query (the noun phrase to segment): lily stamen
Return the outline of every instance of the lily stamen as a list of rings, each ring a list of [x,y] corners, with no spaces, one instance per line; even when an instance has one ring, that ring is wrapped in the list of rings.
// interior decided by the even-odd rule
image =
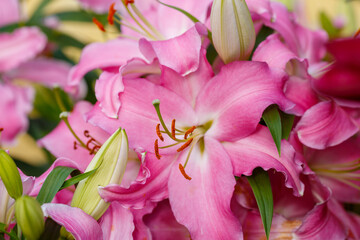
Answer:
[[[158,139],[156,139],[154,144],[154,148],[156,157],[160,160],[161,159],[161,155],[159,153]]]
[[[171,134],[173,139],[175,139],[176,138],[175,133],[175,119],[172,120],[171,129]]]
[[[108,18],[108,23],[111,25],[115,24],[114,23],[114,16],[116,12],[115,7],[115,3],[112,3],[110,6],[108,13],[108,16],[107,20]]]
[[[103,32],[107,32],[106,31],[103,24],[98,20],[94,17],[92,19],[93,22],[98,28],[99,29]]]
[[[193,140],[193,138],[190,138],[188,141],[179,148],[178,147],[177,152],[179,152],[183,150],[191,144]]]
[[[186,173],[184,168],[180,163],[179,165],[179,169],[182,174],[183,175],[185,179],[189,180],[193,179],[188,175]]]
[[[195,130],[196,126],[192,126],[191,128],[186,131],[184,135],[184,139],[188,139],[186,138]]]
[[[164,141],[164,139],[161,133],[160,128],[160,124],[157,124],[156,129],[157,136],[158,136],[161,141]]]

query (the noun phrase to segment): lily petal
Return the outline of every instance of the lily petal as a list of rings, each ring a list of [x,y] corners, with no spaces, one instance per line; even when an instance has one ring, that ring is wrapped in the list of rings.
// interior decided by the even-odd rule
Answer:
[[[2,0],[0,3],[0,26],[2,26],[19,21],[20,20],[20,16],[19,1],[17,0]]]
[[[103,72],[100,77],[96,82],[95,89],[96,97],[99,102],[99,106],[106,115],[111,118],[117,118],[121,103],[119,98],[119,94],[124,90],[124,86],[122,82],[122,78],[120,74],[116,74],[107,72]]]
[[[20,64],[35,57],[36,55],[44,49],[46,42],[46,37],[38,28],[34,27],[24,27],[16,30],[12,33],[4,33],[0,34],[0,50],[1,48],[0,57],[0,72],[7,71],[16,67]]]
[[[285,178],[285,186],[293,189],[293,194],[296,196],[302,196],[304,192],[304,185],[300,180],[300,174],[302,170],[301,163],[300,161],[296,159],[296,153],[292,146],[286,141],[282,139],[281,150],[281,158],[279,156],[269,130],[265,127],[259,124],[256,130],[252,135],[232,143],[228,142],[222,143],[230,156],[234,169],[234,175],[239,176],[243,175],[250,176],[256,167],[261,167],[265,170],[273,169],[284,174]]]
[[[115,39],[117,40],[112,40],[105,43],[94,43],[86,46],[83,50],[78,64],[71,69],[68,79],[68,88],[77,88],[81,80],[86,73],[98,68],[119,67],[125,63],[132,58],[137,57],[141,57],[141,54],[138,49],[137,42],[132,40],[124,39]]]
[[[183,34],[177,37],[168,40],[160,41],[149,41],[145,39],[140,39],[139,44],[140,50],[150,63],[157,57],[160,63],[160,64],[170,68],[182,75],[186,75],[197,70],[199,66],[200,57],[199,53],[201,48],[201,37],[195,26]]]
[[[173,166],[169,181],[169,196],[171,207],[178,222],[186,227],[189,231],[193,239],[242,239],[241,225],[231,211],[230,204],[235,184],[230,160],[227,153],[219,142],[214,139],[204,136],[205,151],[202,151],[198,145],[193,150],[185,169],[186,173],[192,178],[189,182],[179,171],[178,165]],[[181,164],[184,164],[188,152],[184,152],[180,157]]]
[[[135,228],[133,220],[133,215],[130,210],[125,208],[120,204],[114,201],[109,207],[100,220],[100,225],[102,229],[103,233],[103,239],[114,240],[125,240],[132,239],[132,234]]]
[[[322,149],[339,144],[347,139],[360,130],[352,121],[346,112],[340,107],[332,101],[328,101],[326,102],[322,102],[315,105],[306,111],[301,119],[298,123],[295,129],[297,132],[300,141],[305,145],[312,148],[318,149]]]
[[[241,61],[228,64],[222,68],[220,73],[210,80],[199,93],[195,107],[200,123],[204,124],[213,121],[211,126],[207,133],[220,141],[235,141],[250,134],[255,130],[264,110],[271,104],[278,104],[282,110],[287,111],[295,105],[285,98],[283,91],[284,77],[283,73],[270,69],[266,63]]]
[[[100,226],[97,221],[80,209],[78,208],[72,207],[62,204],[47,203],[42,205],[42,209],[46,217],[50,217],[56,222],[61,225],[74,236],[75,239],[82,240],[98,240],[103,239],[103,234]]]

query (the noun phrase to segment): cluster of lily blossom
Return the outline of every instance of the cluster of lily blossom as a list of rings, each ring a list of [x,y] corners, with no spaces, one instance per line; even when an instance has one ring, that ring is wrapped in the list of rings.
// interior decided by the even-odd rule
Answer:
[[[84,6],[98,12],[109,11],[109,24],[120,23],[122,32],[117,39],[87,45],[83,50],[79,62],[73,67],[66,63],[46,57],[46,37],[37,27],[21,27],[10,33],[0,33],[0,118],[1,144],[10,143],[29,126],[27,115],[31,110],[34,94],[32,87],[19,86],[14,80],[19,78],[53,87],[60,87],[76,101],[73,111],[61,113],[62,121],[54,130],[37,142],[58,158],[47,171],[39,177],[30,177],[20,172],[24,195],[36,198],[45,180],[54,168],[61,166],[77,169],[81,172],[97,171],[79,184],[59,191],[51,203],[43,203],[40,212],[63,227],[60,233],[61,237],[80,239],[264,239],[266,236],[257,203],[247,177],[257,168],[261,168],[269,174],[273,194],[274,212],[270,234],[270,239],[360,239],[360,216],[345,210],[344,203],[360,203],[360,39],[356,37],[329,41],[325,31],[308,29],[298,23],[297,16],[280,3],[264,0],[231,1],[217,0],[135,1],[93,1],[79,0]],[[294,124],[288,137],[281,140],[280,153],[269,129],[261,119],[265,110],[274,105],[286,116],[294,116]],[[3,176],[0,180],[0,222],[5,224],[10,232],[16,222],[22,227],[16,213],[18,208],[13,196],[9,195]],[[102,69],[101,74],[95,85],[96,105],[80,100],[84,94],[83,76],[94,69]],[[8,15],[0,13],[0,26],[20,21],[18,2],[14,0],[1,0],[0,9],[6,7]],[[256,35],[264,28],[274,31],[254,48]],[[43,233],[22,229],[29,239],[36,239]],[[214,61],[209,62],[210,46],[214,46],[217,53]],[[171,4],[195,17],[195,23],[186,14],[166,5]],[[95,23],[106,33],[106,28],[95,19]]]

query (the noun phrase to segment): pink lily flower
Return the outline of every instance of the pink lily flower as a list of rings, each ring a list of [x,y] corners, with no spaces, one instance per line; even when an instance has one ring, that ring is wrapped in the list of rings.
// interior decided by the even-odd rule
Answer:
[[[360,201],[360,185],[359,181],[360,176],[359,163],[360,153],[359,149],[360,145],[360,136],[356,135],[338,145],[321,150],[313,149],[307,147],[301,144],[296,135],[292,135],[291,143],[296,147],[297,151],[303,154],[305,160],[308,166],[319,178],[324,185],[331,189],[333,198],[340,202],[357,203]]]
[[[275,15],[280,21],[270,22],[264,20],[265,24],[277,30],[278,34],[269,36],[265,41],[261,43],[255,52],[252,60],[267,62],[272,67],[279,68],[288,73],[289,77],[284,89],[286,96],[297,105],[292,111],[292,113],[299,116],[303,115],[296,127],[299,138],[301,142],[311,148],[322,149],[339,144],[347,139],[359,131],[358,119],[356,118],[358,103],[338,100],[336,95],[332,96],[321,92],[321,86],[325,86],[326,79],[328,78],[326,74],[322,77],[321,83],[313,77],[320,74],[324,69],[324,63],[320,61],[325,52],[325,45],[326,37],[322,31],[312,31],[308,30],[294,22],[284,6],[273,3],[272,8]],[[341,129],[341,131],[334,131],[334,129]],[[284,38],[284,42],[280,41]]]
[[[103,43],[96,43],[90,44],[84,48],[79,62],[71,71],[68,78],[68,89],[77,89],[81,78],[88,72],[98,68],[107,70],[110,69],[116,69],[115,73],[121,65],[125,65],[127,61],[133,58],[143,58],[138,46],[138,40],[142,37],[151,40],[166,40],[182,34],[195,25],[194,23],[181,13],[168,7],[162,5],[154,0],[142,1],[138,10],[142,17],[146,18],[152,29],[157,33],[155,37],[151,34],[145,33],[140,35],[138,32],[143,32],[142,27],[136,25],[134,18],[129,15],[124,7],[120,10],[123,19],[122,33],[130,38],[123,37]],[[208,9],[212,5],[210,0],[193,1],[189,0],[182,1],[178,0],[174,1],[164,1],[164,2],[181,8],[191,13],[203,23],[209,18]],[[198,51],[195,52],[182,45],[183,50],[193,54],[188,55],[192,62],[196,62],[199,58]],[[136,0],[129,8],[137,7]],[[137,21],[142,22],[137,14],[134,14]]]
[[[357,216],[347,213],[339,203],[331,197],[331,193],[326,186],[322,185],[314,173],[305,169],[301,177],[305,185],[305,194],[301,197],[295,197],[283,184],[284,180],[282,176],[278,174],[270,174],[274,199],[274,215],[270,234],[270,238],[321,239],[356,239],[359,237],[358,232],[359,224],[356,222]],[[266,237],[263,228],[261,219],[254,197],[251,192],[246,190],[250,187],[245,179],[240,178],[234,195],[232,201],[232,209],[242,222],[244,235],[248,239],[260,239]]]
[[[130,147],[144,149],[147,153],[145,161],[151,175],[144,181],[131,185],[129,189],[116,185],[110,185],[100,190],[101,196],[107,201],[118,201],[127,206],[144,207],[146,200],[159,201],[169,195],[170,203],[177,221],[188,228],[193,238],[216,236],[227,239],[237,238],[242,236],[239,224],[230,211],[230,201],[235,183],[234,175],[251,175],[254,168],[260,165],[266,169],[274,168],[287,176],[286,185],[294,190],[294,195],[302,195],[303,187],[298,175],[302,167],[296,163],[294,149],[284,141],[280,159],[269,132],[258,124],[264,109],[271,104],[277,104],[283,109],[290,109],[294,105],[286,99],[282,91],[284,76],[272,70],[264,63],[254,62],[234,62],[223,67],[220,73],[212,78],[211,69],[207,68],[208,64],[201,64],[197,71],[184,76],[165,66],[161,66],[162,74],[159,82],[141,78],[123,78],[124,91],[120,95],[121,104],[118,119],[107,118],[97,105],[89,115],[89,122],[109,132],[121,125],[128,133]],[[155,99],[160,99],[160,107],[155,110],[151,102]],[[209,211],[206,213],[198,211],[205,202]],[[158,44],[160,50],[161,42],[148,42],[147,46]],[[194,212],[198,213],[196,218],[189,218]],[[179,56],[171,58],[176,61]],[[206,74],[199,74],[207,71],[211,71]],[[202,54],[202,60],[206,62]]]

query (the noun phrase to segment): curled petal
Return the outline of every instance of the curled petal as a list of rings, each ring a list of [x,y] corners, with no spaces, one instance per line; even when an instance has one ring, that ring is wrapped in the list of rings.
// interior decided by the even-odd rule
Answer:
[[[281,150],[281,158],[279,156],[269,130],[265,126],[258,125],[257,129],[252,135],[232,143],[228,142],[224,143],[224,147],[230,156],[234,167],[234,174],[238,176],[245,175],[249,176],[256,167],[261,167],[265,170],[268,170],[272,168],[279,172],[283,173],[285,177],[285,184],[288,188],[292,188],[295,196],[302,196],[304,192],[304,185],[300,180],[300,174],[302,170],[301,163],[296,157],[296,153],[292,146],[286,141],[282,139]]]
[[[24,27],[16,30],[12,33],[4,33],[0,34],[0,72],[7,71],[16,67],[20,64],[33,58],[40,52],[44,49],[47,40],[45,35],[36,27]]]
[[[359,131],[359,127],[356,126],[346,112],[342,108],[332,101],[322,102],[315,105],[306,111],[301,119],[298,123],[295,129],[297,132],[300,141],[305,145],[312,148],[318,149],[322,149],[339,144],[347,139]]]
[[[199,53],[201,48],[201,37],[195,26],[183,34],[177,37],[168,40],[160,41],[148,41],[142,38],[139,42],[139,46],[141,51],[146,58],[151,62],[157,57],[160,63],[160,64],[170,68],[182,75],[186,75],[197,70],[199,66],[200,57]]]
[[[94,12],[99,13],[107,13],[107,10],[108,12],[110,5],[115,1],[113,0],[79,0],[79,1],[84,8],[93,10]]]
[[[117,40],[112,40],[105,43],[95,43],[88,45],[83,49],[81,57],[79,63],[71,69],[68,79],[68,88],[77,88],[81,80],[84,75],[92,70],[99,68],[118,67],[126,63],[126,61],[132,58],[136,57],[140,57],[141,55],[138,49],[137,42],[135,41],[124,39],[115,39]]]
[[[117,118],[118,114],[121,104],[119,94],[124,90],[124,86],[122,82],[122,78],[120,74],[115,74],[107,72],[103,72],[100,76],[96,83],[95,88],[96,97],[99,102],[99,106],[106,115],[111,118]]]
[[[96,240],[103,239],[103,234],[100,226],[97,221],[80,209],[78,208],[72,207],[62,204],[47,203],[42,205],[42,209],[46,217],[50,217],[56,222],[61,225],[74,236],[75,239],[82,240]]]

